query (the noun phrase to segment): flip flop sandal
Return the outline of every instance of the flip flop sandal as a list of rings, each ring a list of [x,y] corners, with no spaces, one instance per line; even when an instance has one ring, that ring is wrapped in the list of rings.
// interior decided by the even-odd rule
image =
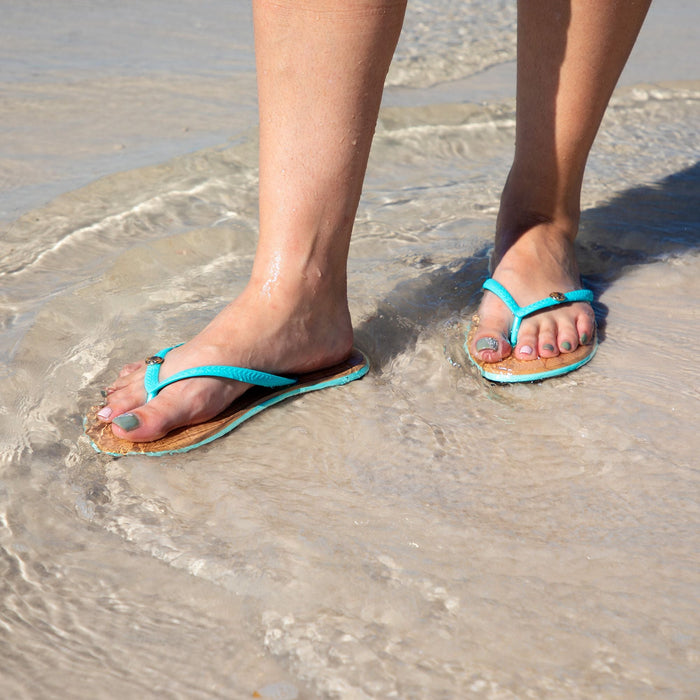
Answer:
[[[474,316],[467,332],[464,348],[471,361],[485,378],[491,381],[501,383],[532,382],[566,374],[579,368],[591,360],[597,351],[598,345],[596,332],[589,343],[580,345],[574,351],[549,358],[538,357],[532,360],[520,360],[511,355],[497,362],[489,363],[472,354],[470,348],[479,324],[478,316]],[[544,299],[523,307],[519,306],[504,286],[492,279],[488,279],[483,283],[483,288],[497,295],[510,310],[514,317],[509,339],[511,346],[516,348],[519,329],[523,319],[537,312],[556,306],[573,302],[593,302],[594,296],[590,290],[577,290],[565,293],[554,292]]]
[[[215,418],[200,424],[178,428],[158,440],[147,442],[134,442],[116,437],[112,432],[111,424],[103,421],[96,415],[102,406],[92,406],[84,420],[85,432],[96,451],[118,456],[136,454],[159,456],[189,451],[206,444],[228,433],[245,421],[272,405],[301,394],[330,387],[343,385],[360,378],[369,371],[369,361],[362,352],[354,348],[346,360],[334,366],[294,377],[284,377],[233,366],[206,366],[191,368],[175,374],[161,382],[159,378],[160,366],[168,352],[178,345],[162,350],[146,360],[147,366],[144,381],[148,401],[152,400],[165,386],[189,378],[206,376],[227,378],[254,385]]]

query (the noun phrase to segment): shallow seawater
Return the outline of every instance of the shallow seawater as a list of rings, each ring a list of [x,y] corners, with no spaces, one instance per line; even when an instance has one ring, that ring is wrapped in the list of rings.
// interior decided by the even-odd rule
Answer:
[[[484,279],[500,190],[513,151],[514,103],[499,78],[513,67],[514,10],[510,3],[457,3],[415,2],[390,80],[352,243],[349,274],[356,341],[371,358],[371,374],[345,388],[313,393],[261,414],[214,444],[181,456],[114,458],[95,453],[81,434],[81,416],[123,364],[190,336],[244,286],[254,255],[257,226],[257,183],[252,40],[241,23],[220,65],[194,79],[208,43],[191,27],[192,56],[145,51],[138,66],[104,63],[134,89],[129,95],[148,135],[197,86],[211,97],[193,134],[168,121],[151,152],[133,122],[121,131],[121,111],[98,129],[56,146],[56,159],[16,145],[11,166],[23,173],[20,211],[8,186],[1,195],[8,222],[0,233],[0,434],[3,440],[0,485],[0,692],[3,697],[364,698],[693,697],[700,682],[698,632],[698,382],[692,350],[700,341],[700,83],[699,76],[623,86],[615,94],[594,150],[585,185],[579,252],[586,283],[594,290],[602,344],[595,360],[577,373],[543,384],[500,387],[480,381],[463,355],[463,336]],[[199,21],[223,48],[223,4],[210,2]],[[46,84],[17,70],[20,89],[39,101]],[[153,82],[159,87],[160,107],[150,118],[140,98]],[[176,12],[159,32],[166,47],[183,32]],[[100,150],[117,138],[126,143],[122,161]],[[85,77],[74,94],[94,101],[94,82]],[[128,23],[120,13],[112,23],[128,43]],[[43,113],[30,126],[49,143]],[[81,141],[85,147],[61,170],[60,160]],[[237,72],[239,89],[232,99],[227,67]],[[479,86],[478,100],[461,91],[470,81]],[[34,159],[54,166],[42,180]],[[81,162],[96,176],[79,182]],[[50,79],[60,87],[75,67]],[[51,46],[40,24],[34,40]],[[228,122],[238,100],[245,115]],[[433,44],[437,61],[423,61]]]

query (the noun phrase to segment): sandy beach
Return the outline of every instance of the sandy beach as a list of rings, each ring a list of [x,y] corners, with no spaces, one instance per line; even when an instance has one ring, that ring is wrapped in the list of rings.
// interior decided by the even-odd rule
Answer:
[[[361,382],[303,397],[265,412],[223,439],[192,453],[161,458],[115,458],[95,453],[82,433],[82,416],[122,365],[191,336],[244,287],[254,255],[257,231],[257,116],[251,12],[247,1],[107,3],[0,2],[0,377],[0,696],[16,698],[342,698],[692,698],[700,685],[700,538],[697,423],[700,389],[692,354],[700,339],[700,58],[697,50],[700,7],[690,0],[655,3],[611,103],[589,161],[578,252],[586,285],[593,289],[602,345],[594,361],[576,373],[542,384],[502,387],[483,381],[469,365],[461,345],[487,269],[500,192],[512,155],[514,126],[515,4],[506,2],[421,0],[412,3],[389,78],[351,248],[349,275],[356,342],[370,357],[372,370]]]

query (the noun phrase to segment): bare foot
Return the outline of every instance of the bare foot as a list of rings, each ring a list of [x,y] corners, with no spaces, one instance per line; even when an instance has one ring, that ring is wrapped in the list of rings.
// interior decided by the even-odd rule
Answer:
[[[519,360],[535,360],[538,356],[546,358],[568,353],[592,341],[595,327],[595,318],[591,305],[584,303],[572,303],[537,313],[524,319],[519,331],[516,347],[512,348],[508,339],[513,320],[512,314],[501,300],[489,291],[485,291],[478,313],[480,321],[472,342],[471,353],[486,362],[496,362],[512,354]],[[552,292],[567,292],[581,288],[579,275],[572,242],[573,238],[551,223],[542,223],[531,227],[517,238],[503,234],[497,236],[493,260],[495,266],[492,277],[506,288],[521,307],[547,297]]]
[[[346,302],[334,303],[313,298],[313,302],[298,299],[292,304],[290,295],[272,299],[265,289],[257,289],[251,284],[238,299],[229,305],[195,338],[170,352],[161,366],[160,377],[164,379],[184,369],[205,365],[233,365],[276,374],[300,374],[339,363],[347,357],[352,347],[352,330]],[[112,386],[108,388],[106,405],[98,414],[101,419],[112,423],[113,433],[118,437],[140,442],[156,440],[178,427],[198,424],[216,416],[251,386],[231,380],[207,377],[182,380],[167,386],[147,404],[144,387],[145,361],[125,366]]]

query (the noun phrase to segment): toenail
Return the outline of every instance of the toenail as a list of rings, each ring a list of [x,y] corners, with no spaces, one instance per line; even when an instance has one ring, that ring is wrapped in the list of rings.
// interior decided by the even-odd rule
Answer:
[[[112,422],[122,429],[126,431],[131,431],[139,427],[140,423],[138,418],[135,414],[129,413],[125,413],[115,418]]]
[[[113,411],[110,407],[106,406],[100,410],[97,414],[98,417],[104,420],[107,420],[112,415]]]
[[[583,333],[580,338],[581,345],[582,344],[587,344],[588,340],[589,339],[587,334],[585,333]]]
[[[554,347],[553,345],[549,344],[545,344],[544,346],[543,344],[543,349],[550,352],[553,352],[555,348]]]
[[[532,347],[527,345],[525,345],[520,347],[519,352],[522,354],[529,355],[533,354],[534,351]]]
[[[566,341],[562,343],[561,342],[561,347],[563,350],[570,351],[572,347],[570,343]]]
[[[499,349],[499,344],[497,339],[490,337],[485,337],[478,340],[475,346],[477,351],[492,350],[494,351]]]

